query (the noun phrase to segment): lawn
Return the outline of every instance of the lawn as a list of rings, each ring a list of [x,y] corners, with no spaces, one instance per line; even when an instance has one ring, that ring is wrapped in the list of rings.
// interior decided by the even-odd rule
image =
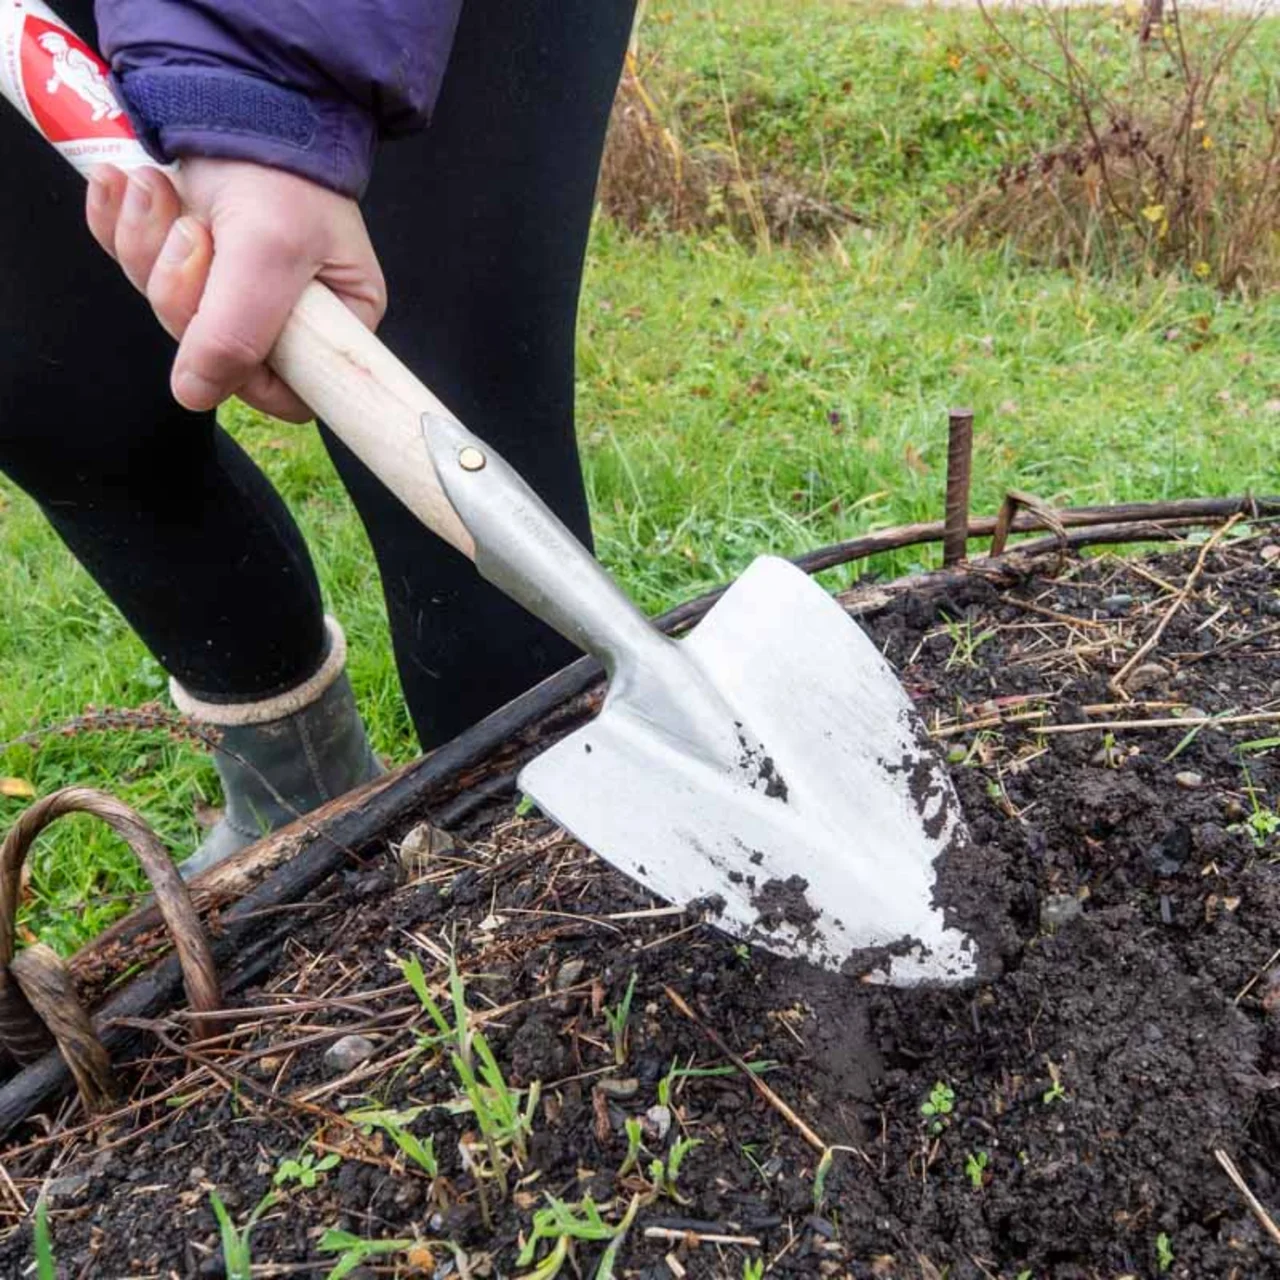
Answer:
[[[858,215],[836,235],[766,250],[724,227],[640,236],[600,218],[593,235],[580,329],[580,431],[603,559],[645,607],[654,611],[731,577],[762,550],[787,554],[941,511],[947,408],[969,404],[977,414],[975,507],[990,511],[1010,486],[1066,504],[1280,489],[1280,310],[1273,296],[1224,295],[1188,274],[1104,276],[1031,267],[1010,247],[978,247],[940,236],[937,221],[1011,159],[1052,141],[1058,127],[1052,96],[980,71],[986,31],[975,13],[865,7],[831,0],[725,0],[714,17],[699,8],[651,9],[641,38],[642,70],[687,139],[738,147],[742,165],[783,175]],[[129,706],[164,696],[164,675],[21,494],[0,482],[0,743],[77,716],[87,704]],[[277,483],[310,536],[329,600],[352,639],[353,678],[377,748],[392,761],[411,759],[417,750],[398,695],[380,598],[368,588],[370,556],[357,522],[312,431],[257,420],[233,406],[225,420]],[[151,731],[56,735],[0,752],[1,790],[45,792],[72,782],[106,788],[138,807],[178,853],[197,840],[196,804],[217,801],[213,770],[197,752]],[[63,822],[35,856],[29,924],[55,945],[70,949],[118,914],[140,884],[125,850],[92,822]],[[1259,29],[1239,77],[1243,93],[1278,33],[1273,23]],[[912,553],[871,567],[901,573],[928,561]],[[26,800],[0,796],[0,824],[15,817]]]

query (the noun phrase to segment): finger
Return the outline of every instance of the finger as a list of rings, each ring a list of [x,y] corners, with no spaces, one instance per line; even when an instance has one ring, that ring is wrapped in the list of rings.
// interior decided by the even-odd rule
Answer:
[[[175,221],[157,255],[145,287],[146,296],[163,327],[176,339],[181,339],[197,311],[206,286],[213,254],[213,240],[207,228],[192,216],[184,216]]]
[[[112,166],[103,165],[95,168],[89,176],[86,198],[86,220],[90,231],[97,243],[111,256],[115,258],[115,229],[124,195],[127,179],[124,173]]]
[[[156,170],[137,170],[129,175],[115,228],[115,255],[130,282],[140,291],[145,292],[159,253],[181,211],[178,195],[167,178]]]
[[[182,340],[173,371],[172,390],[179,402],[191,410],[209,410],[237,391],[264,362],[297,299],[313,275],[316,264],[281,232],[243,224],[214,228],[216,251],[202,298]]]
[[[236,393],[239,398],[252,407],[272,417],[294,423],[306,423],[316,415],[270,368],[263,367],[252,374]]]
[[[361,227],[361,237],[365,241],[351,262],[340,268],[327,266],[319,272],[318,276],[370,331],[376,331],[384,316],[387,306],[387,289],[380,264]]]

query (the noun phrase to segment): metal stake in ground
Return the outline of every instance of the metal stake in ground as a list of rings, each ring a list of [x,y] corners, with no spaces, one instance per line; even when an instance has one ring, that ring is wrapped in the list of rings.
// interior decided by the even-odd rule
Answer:
[[[949,412],[949,440],[945,508],[944,547],[944,566],[951,566],[966,559],[969,518],[974,414],[972,410],[957,408]]]

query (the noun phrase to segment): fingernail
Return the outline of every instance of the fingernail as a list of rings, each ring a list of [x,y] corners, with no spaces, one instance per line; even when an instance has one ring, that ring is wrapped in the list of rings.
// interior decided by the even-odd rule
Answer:
[[[194,372],[185,370],[175,373],[173,381],[174,394],[181,404],[189,408],[201,409],[209,407],[219,401],[219,390],[213,382]]]
[[[105,207],[107,202],[107,190],[105,182],[95,173],[89,176],[88,202],[91,209],[98,212]]]
[[[184,217],[174,223],[163,245],[158,259],[161,264],[171,268],[179,266],[189,258],[195,246],[195,240]]]
[[[127,183],[125,195],[121,211],[122,218],[133,220],[141,220],[147,216],[152,204],[152,195],[149,189],[135,178],[131,177]]]

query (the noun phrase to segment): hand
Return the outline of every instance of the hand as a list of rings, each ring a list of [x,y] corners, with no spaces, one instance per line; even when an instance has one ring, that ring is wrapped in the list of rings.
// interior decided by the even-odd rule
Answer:
[[[324,282],[371,330],[376,328],[387,305],[384,280],[356,203],[303,178],[253,163],[194,157],[183,161],[176,183],[158,169],[142,169],[127,175],[111,166],[99,167],[90,177],[86,216],[92,234],[150,303],[162,325],[180,342],[170,379],[174,397],[194,412],[211,409],[233,394],[270,415],[299,423],[313,416],[305,404],[264,364],[290,312],[311,279]]]

